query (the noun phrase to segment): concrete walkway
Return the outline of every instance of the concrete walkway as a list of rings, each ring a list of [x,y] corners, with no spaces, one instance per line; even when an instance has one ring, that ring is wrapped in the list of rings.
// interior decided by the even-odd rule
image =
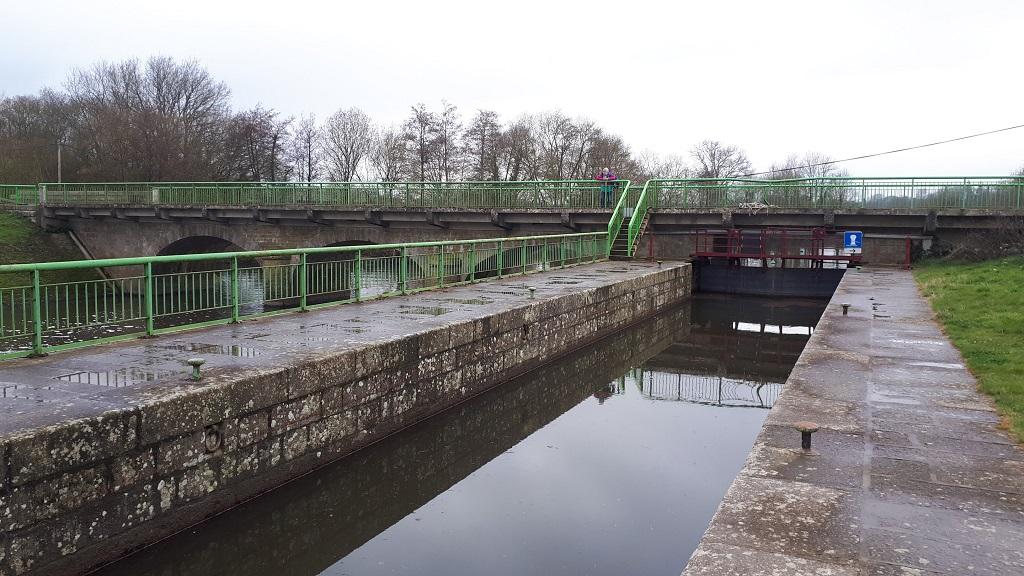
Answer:
[[[1001,429],[992,402],[980,392],[957,351],[944,336],[909,272],[890,270],[848,271],[772,410],[740,475],[736,478],[685,571],[686,576],[710,575],[869,576],[951,574],[1024,575],[1024,451]],[[800,435],[790,425],[803,419],[819,423],[810,454],[800,451]],[[842,316],[842,302],[853,304],[849,316]]]
[[[194,388],[185,360],[194,356],[205,359],[204,374],[301,363],[303,357],[315,357],[329,351],[356,349],[385,340],[513,310],[549,298],[610,285],[656,271],[656,264],[637,262],[600,262],[523,276],[486,280],[478,283],[384,299],[321,308],[305,313],[292,313],[243,321],[237,324],[212,327],[56,353],[43,358],[0,361],[0,455],[5,436],[141,404],[180,389]],[[665,270],[680,265],[666,263]],[[532,297],[528,287],[537,289]]]

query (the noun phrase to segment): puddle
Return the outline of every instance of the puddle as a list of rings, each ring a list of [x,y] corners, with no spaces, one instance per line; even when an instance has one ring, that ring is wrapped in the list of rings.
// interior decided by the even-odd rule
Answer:
[[[401,313],[438,316],[451,312],[452,310],[446,308],[438,307],[412,306],[406,305],[402,305],[398,307],[401,309]]]
[[[55,380],[117,388],[130,386],[141,383],[154,381],[172,374],[172,372],[147,370],[139,368],[129,367],[106,371],[83,371],[62,375],[54,378]]]
[[[907,405],[920,405],[921,402],[913,398],[897,396],[890,396],[882,394],[877,394],[873,393],[869,395],[869,400],[874,402],[889,403]]]
[[[0,388],[0,398],[27,400],[39,403],[47,403],[52,401],[33,395],[32,392],[38,390],[52,390],[52,386],[32,386],[21,384],[3,384]]]
[[[440,299],[439,302],[451,303],[455,304],[474,305],[483,305],[493,303],[493,300],[487,299],[486,298],[464,299],[449,298],[447,299]]]
[[[202,354],[212,354],[227,355],[235,357],[255,357],[263,354],[259,349],[234,345],[222,345],[199,343],[189,343],[187,344],[181,344],[161,346],[161,348],[186,352],[192,352]]]
[[[581,282],[582,281],[560,280],[552,280],[548,282],[548,284],[565,285],[580,284]]]

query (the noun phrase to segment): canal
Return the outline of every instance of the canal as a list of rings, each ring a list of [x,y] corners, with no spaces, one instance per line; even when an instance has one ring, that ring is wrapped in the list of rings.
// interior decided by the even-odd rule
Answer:
[[[681,572],[730,483],[741,467],[763,421],[824,308],[826,302],[696,294],[692,301],[507,383],[428,420],[101,570],[102,575],[387,575],[658,574],[676,576]]]

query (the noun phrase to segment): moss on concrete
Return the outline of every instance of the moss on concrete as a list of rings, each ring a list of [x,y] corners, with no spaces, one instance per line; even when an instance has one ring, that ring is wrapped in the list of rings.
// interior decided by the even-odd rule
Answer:
[[[74,260],[80,260],[84,258],[66,233],[50,233],[44,231],[27,218],[19,214],[0,212],[0,264],[6,264]],[[42,277],[44,283],[55,283],[95,279],[99,277],[96,271],[90,269],[78,270],[45,272]],[[31,285],[29,274],[0,274],[0,288],[4,288]]]
[[[976,263],[927,262],[917,268],[915,276],[923,292],[929,299],[947,334],[963,355],[968,366],[978,380],[981,389],[992,397],[1019,441],[1024,441],[1024,289],[1024,258],[1019,256]]]

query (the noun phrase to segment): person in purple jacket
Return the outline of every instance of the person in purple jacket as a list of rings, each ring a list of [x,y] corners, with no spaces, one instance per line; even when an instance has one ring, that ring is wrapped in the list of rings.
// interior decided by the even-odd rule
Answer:
[[[614,191],[616,186],[614,182],[617,178],[614,172],[607,167],[604,167],[596,178],[600,183],[600,206],[603,208],[613,207],[614,203]]]

